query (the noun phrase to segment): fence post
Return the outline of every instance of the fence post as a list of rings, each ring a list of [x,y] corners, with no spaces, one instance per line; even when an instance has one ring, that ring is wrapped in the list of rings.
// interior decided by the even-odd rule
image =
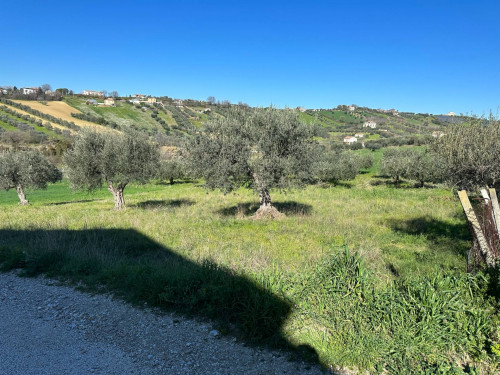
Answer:
[[[495,260],[493,256],[492,252],[484,235],[481,228],[478,220],[472,207],[466,192],[467,191],[463,190],[458,193],[463,208],[467,218],[471,225],[478,242],[479,247],[481,252],[484,256],[486,261],[487,266],[491,267],[495,267]]]

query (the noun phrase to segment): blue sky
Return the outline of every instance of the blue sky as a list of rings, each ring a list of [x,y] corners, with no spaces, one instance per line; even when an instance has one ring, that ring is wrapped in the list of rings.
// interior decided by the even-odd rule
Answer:
[[[481,115],[492,110],[496,113],[500,105],[500,2],[496,1],[307,1],[174,1],[49,1],[5,1],[0,12],[2,31],[0,42],[0,85],[35,86],[48,82],[53,88],[66,87],[80,93],[84,89],[117,91],[122,95],[138,93],[205,100],[209,95],[235,103],[242,101],[254,106],[302,106],[310,108],[330,108],[340,104],[355,104],[376,108],[395,108],[401,111],[444,113],[451,111]]]

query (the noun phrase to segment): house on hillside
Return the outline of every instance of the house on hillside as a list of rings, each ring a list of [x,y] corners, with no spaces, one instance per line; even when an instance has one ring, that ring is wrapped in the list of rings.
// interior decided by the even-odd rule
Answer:
[[[201,111],[199,112],[201,113],[203,113],[208,114],[206,113],[211,113],[211,109],[210,108],[206,108]]]
[[[297,110],[300,112],[306,112],[306,108],[302,107],[297,107]]]
[[[357,142],[357,138],[353,136],[345,136],[343,142],[346,144],[353,144]]]
[[[174,105],[177,107],[183,107],[183,101],[181,99],[177,99],[173,101]]]
[[[368,127],[373,129],[377,127],[377,123],[373,121],[366,121],[363,125],[363,127]]]
[[[115,100],[112,98],[106,98],[104,101],[104,105],[107,106],[115,106]]]
[[[133,104],[138,105],[140,104],[140,100],[136,98],[132,99],[128,101]]]
[[[93,99],[88,99],[86,102],[87,105],[98,105],[98,104],[97,100]]]
[[[149,97],[148,99],[147,97],[147,102],[150,103],[157,103],[157,99],[153,97]]]
[[[453,112],[451,111],[446,115],[449,116],[455,116],[457,115]]]
[[[352,112],[353,111],[357,110],[356,109],[356,106],[354,105],[350,105],[346,107],[348,108],[347,109]]]
[[[38,92],[39,88],[37,87],[23,87],[25,88],[21,88],[21,90],[24,95],[35,94]]]
[[[146,95],[140,94],[134,94],[134,96],[133,97],[139,100],[144,100],[146,99]]]
[[[364,136],[364,134],[362,133],[356,133],[355,136],[357,138],[363,138]]]
[[[83,90],[82,94],[86,96],[91,96],[102,97],[104,96],[103,92],[99,91],[87,90]]]

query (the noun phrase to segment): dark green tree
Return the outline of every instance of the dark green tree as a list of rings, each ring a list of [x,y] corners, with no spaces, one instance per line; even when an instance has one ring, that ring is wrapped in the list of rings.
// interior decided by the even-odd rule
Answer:
[[[45,189],[49,182],[53,183],[62,179],[62,175],[60,171],[38,151],[31,150],[29,151],[24,151],[8,152],[0,155],[0,189],[5,190],[16,189],[20,201],[19,205],[26,205],[30,202],[26,199],[25,188]]]
[[[145,183],[156,175],[158,167],[159,155],[157,147],[141,134],[132,132],[122,134],[118,133],[98,133],[94,131],[84,130],[78,134],[72,150],[66,153],[64,159],[68,169],[68,177],[72,188],[92,191],[101,188],[103,183],[107,185],[108,190],[114,195],[115,210],[119,210],[125,207],[123,192],[126,186],[132,182]]]
[[[208,121],[189,141],[188,150],[191,166],[196,174],[203,177],[208,188],[219,188],[225,192],[229,192],[241,186],[250,186],[258,192],[260,199],[260,207],[256,215],[272,216],[280,215],[272,205],[270,188],[287,189],[301,185],[312,178],[313,172],[311,166],[314,159],[314,143],[311,139],[313,133],[312,128],[300,121],[297,114],[293,111],[280,110],[273,108],[252,110],[240,107],[238,108],[229,108],[223,117],[218,116]]]

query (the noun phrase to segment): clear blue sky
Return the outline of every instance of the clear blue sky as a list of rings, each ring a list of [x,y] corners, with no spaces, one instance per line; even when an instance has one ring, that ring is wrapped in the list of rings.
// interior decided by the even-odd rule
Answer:
[[[404,111],[443,113],[450,111],[480,115],[500,107],[500,1],[482,1],[445,0],[429,1],[175,1],[49,1],[4,1],[1,8],[0,69],[0,85],[35,86],[48,82],[53,88],[66,87],[80,93],[84,89],[117,91],[122,95],[138,93],[205,100],[209,96],[236,102],[242,101],[254,106],[302,106],[310,108],[330,108],[340,104],[355,104],[376,108],[394,108]]]

